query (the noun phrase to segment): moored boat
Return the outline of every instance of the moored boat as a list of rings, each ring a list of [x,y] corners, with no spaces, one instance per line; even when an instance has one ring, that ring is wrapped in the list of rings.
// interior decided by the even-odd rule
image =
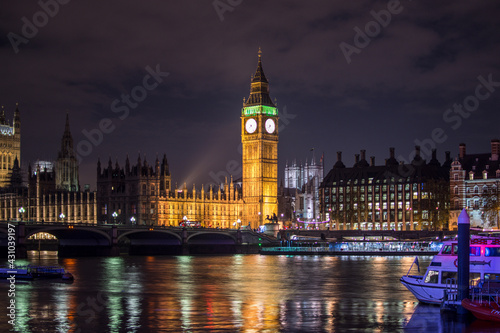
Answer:
[[[462,299],[461,303],[463,307],[471,312],[477,319],[491,321],[495,321],[500,322],[500,308],[497,302],[480,301],[476,300],[476,301],[469,299]]]
[[[457,289],[458,244],[456,238],[455,240],[445,241],[439,253],[433,258],[424,275],[406,275],[401,277],[400,281],[420,302],[432,304],[441,304],[445,296],[445,290],[452,291]],[[495,280],[500,279],[500,238],[496,237],[476,236],[471,236],[470,245],[470,285],[475,286],[481,280]]]
[[[476,287],[471,289],[470,298],[463,299],[460,304],[477,318],[481,320],[493,321],[500,322],[500,280],[487,280],[485,281],[481,281]]]
[[[17,280],[47,279],[55,279],[59,278],[65,280],[73,280],[73,277],[71,273],[67,272],[64,268],[56,266],[42,266],[28,265],[26,266],[0,267],[0,278],[4,279],[13,277]]]
[[[33,277],[30,271],[26,268],[16,268],[18,267],[12,268],[0,267],[0,279],[7,279],[13,277],[17,280],[31,280],[34,278]]]

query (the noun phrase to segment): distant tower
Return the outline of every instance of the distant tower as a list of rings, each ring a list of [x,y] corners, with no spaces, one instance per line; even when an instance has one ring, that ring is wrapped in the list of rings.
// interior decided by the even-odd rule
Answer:
[[[20,116],[18,108],[18,104],[16,104],[16,109],[14,113],[14,119],[13,124],[11,127],[5,116],[5,112],[3,106],[0,112],[0,188],[9,187],[11,184],[11,175],[15,160],[17,159],[18,165],[20,165],[21,159],[21,151],[20,147],[21,141],[21,135],[20,124],[21,126]]]
[[[257,70],[251,81],[251,88],[249,97],[244,101],[241,116],[242,162],[242,186],[244,205],[244,224],[250,223],[253,228],[266,223],[266,216],[271,216],[278,213],[277,195],[278,191],[277,179],[278,175],[278,110],[269,95],[269,84],[264,74],[261,61],[261,51],[259,50]]]
[[[55,164],[56,178],[56,188],[60,190],[73,191],[79,191],[79,176],[78,163],[73,146],[73,139],[70,131],[69,122],[69,116],[67,113],[65,129],[61,143],[61,150],[60,150]]]

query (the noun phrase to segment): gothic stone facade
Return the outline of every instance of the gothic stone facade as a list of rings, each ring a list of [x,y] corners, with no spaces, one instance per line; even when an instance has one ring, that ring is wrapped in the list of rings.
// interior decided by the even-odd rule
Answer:
[[[0,188],[11,187],[11,182],[12,170],[14,166],[14,162],[16,157],[20,165],[21,159],[21,128],[20,113],[17,105],[14,114],[13,122],[12,126],[6,118],[4,109],[2,108],[0,116]]]
[[[33,171],[30,164],[28,168],[27,185],[16,187],[6,187],[0,197],[0,220],[26,220],[36,222],[88,223],[93,224],[97,223],[97,197],[96,192],[86,191],[78,191],[78,167],[69,163],[65,163],[67,157],[75,156],[73,149],[72,138],[69,129],[69,119],[66,117],[66,127],[61,144],[64,152],[59,154],[56,165],[60,166],[52,169],[47,169],[38,164]],[[20,124],[18,113],[16,109],[15,124]],[[15,158],[13,172],[18,168],[18,163]],[[20,133],[15,125],[13,131]],[[67,187],[61,184],[74,184]]]
[[[234,228],[241,226],[243,203],[240,189],[235,186],[232,180],[219,189],[205,191],[203,187],[198,192],[193,185],[192,191],[188,191],[187,187],[171,189],[171,177],[167,160],[165,155],[161,164],[157,158],[153,167],[139,157],[136,164],[131,166],[128,157],[125,164],[125,168],[120,168],[117,162],[114,167],[110,160],[107,168],[102,169],[98,161],[98,177],[97,181],[98,193],[98,219],[102,223],[179,226],[181,222],[189,221],[207,227]]]
[[[470,217],[471,227],[486,228],[499,228],[498,201],[500,177],[500,141],[494,138],[491,142],[491,150],[489,153],[467,154],[466,149],[466,144],[463,143],[459,145],[459,155],[451,165],[450,176],[450,197],[451,201],[450,222],[450,229],[457,229],[457,223],[458,217],[461,211],[466,208]]]

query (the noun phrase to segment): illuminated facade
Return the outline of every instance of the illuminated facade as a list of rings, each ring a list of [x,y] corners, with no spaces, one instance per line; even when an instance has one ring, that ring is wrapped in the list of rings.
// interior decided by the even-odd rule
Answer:
[[[70,191],[75,192],[79,191],[79,176],[78,163],[73,146],[73,139],[70,130],[68,113],[66,119],[65,129],[61,143],[61,147],[55,164],[56,172],[56,188],[60,190]]]
[[[171,189],[171,177],[166,156],[164,155],[161,164],[157,157],[153,167],[139,157],[136,164],[131,166],[127,156],[125,168],[121,168],[117,163],[113,166],[110,159],[107,168],[102,169],[99,160],[97,170],[98,176],[97,180],[99,221],[103,223],[154,225],[179,226],[183,222],[199,223],[199,225],[207,227],[236,228],[241,226],[243,206],[240,189],[234,185],[232,179],[216,190],[211,188],[205,192],[203,185],[199,192],[193,185],[192,191],[188,191],[186,184],[181,188]]]
[[[269,83],[263,71],[261,59],[261,54],[259,50],[259,58],[256,72],[251,82],[250,95],[243,104],[241,115],[242,165],[242,179],[244,210],[244,221],[249,223],[254,228],[267,222],[266,218],[278,214],[278,180],[278,111],[269,94]]]
[[[69,183],[64,181],[69,178],[78,180],[78,168],[65,163],[72,160],[75,156],[68,120],[66,118],[66,127],[61,144],[62,150],[59,154],[55,169],[50,161],[37,161],[32,170],[31,163],[28,168],[28,183],[27,188],[23,183],[19,165],[15,158],[11,179],[20,186],[10,186],[0,197],[0,220],[26,220],[36,222],[51,222],[88,223],[93,224],[97,223],[97,199],[96,192],[86,191],[78,191],[78,186],[60,186]],[[68,169],[74,168],[72,172]]]
[[[450,221],[450,229],[457,229],[457,220],[461,211],[466,208],[470,217],[471,227],[490,228],[499,228],[499,193],[498,189],[500,185],[500,141],[494,138],[491,142],[491,153],[469,154],[466,153],[466,145],[463,143],[459,145],[459,156],[452,162],[450,173],[450,198],[451,202]]]
[[[0,188],[5,188],[11,186],[12,171],[16,157],[20,166],[21,159],[21,128],[20,113],[17,105],[14,113],[14,117],[12,127],[9,123],[5,116],[5,111],[2,106],[0,117]]]
[[[354,229],[371,230],[415,230],[447,228],[447,224],[449,216],[449,173],[451,161],[448,151],[446,155],[446,160],[442,166],[436,158],[436,150],[432,151],[432,159],[427,163],[420,155],[420,147],[416,146],[415,151],[415,157],[411,163],[405,164],[398,162],[394,156],[394,148],[390,148],[390,158],[386,160],[385,165],[376,166],[374,158],[368,164],[362,151],[361,160],[357,154],[354,167],[346,168],[341,159],[341,152],[338,153],[338,160],[320,185],[320,207],[322,219],[328,222],[330,228],[344,230]]]
[[[310,164],[307,163],[298,165],[294,160],[290,165],[286,164],[284,172],[285,182],[283,187],[289,190],[280,190],[280,195],[284,195],[288,193],[293,195],[290,197],[291,205],[280,208],[280,214],[283,214],[283,217],[292,217],[290,222],[294,222],[298,219],[305,222],[312,222],[319,221],[320,217],[320,213],[319,186],[323,179],[323,158],[322,156],[318,164],[313,157]],[[288,218],[283,220],[288,222]],[[293,211],[288,212],[289,208]]]

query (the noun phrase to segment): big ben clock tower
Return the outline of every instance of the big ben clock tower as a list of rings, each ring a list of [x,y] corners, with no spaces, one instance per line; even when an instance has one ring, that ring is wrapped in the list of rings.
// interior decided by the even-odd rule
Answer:
[[[251,81],[250,95],[243,104],[241,116],[242,160],[242,186],[244,206],[244,224],[250,223],[251,227],[255,228],[267,222],[266,218],[278,213],[277,193],[278,179],[278,111],[269,95],[269,84],[264,74],[261,61],[261,51],[259,50],[257,70]]]

